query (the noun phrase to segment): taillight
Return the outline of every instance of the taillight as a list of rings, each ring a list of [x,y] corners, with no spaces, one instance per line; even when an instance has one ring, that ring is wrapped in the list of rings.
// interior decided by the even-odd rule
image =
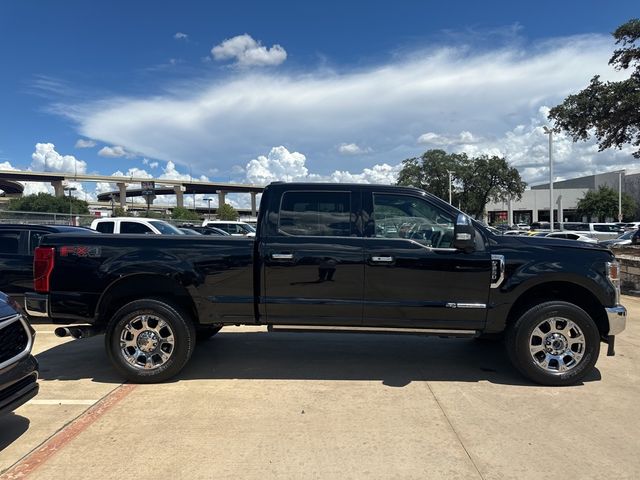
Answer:
[[[36,247],[34,255],[34,262],[33,266],[34,276],[34,288],[36,292],[43,293],[48,293],[50,288],[50,275],[54,267],[55,255],[55,249],[51,247]]]

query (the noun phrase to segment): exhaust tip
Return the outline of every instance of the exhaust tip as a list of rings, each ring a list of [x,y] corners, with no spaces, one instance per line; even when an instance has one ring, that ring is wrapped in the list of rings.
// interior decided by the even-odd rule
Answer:
[[[63,338],[71,335],[69,328],[65,327],[59,327],[54,330],[54,334],[58,337]]]

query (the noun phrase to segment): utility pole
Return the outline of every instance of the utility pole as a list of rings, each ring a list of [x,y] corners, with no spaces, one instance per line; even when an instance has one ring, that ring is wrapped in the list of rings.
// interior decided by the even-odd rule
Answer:
[[[449,203],[451,206],[452,202],[452,171],[448,171],[448,175],[449,185],[448,183],[449,191]]]
[[[618,173],[619,177],[618,199],[618,222],[622,222],[623,215],[622,214],[622,175],[623,171],[619,171]]]

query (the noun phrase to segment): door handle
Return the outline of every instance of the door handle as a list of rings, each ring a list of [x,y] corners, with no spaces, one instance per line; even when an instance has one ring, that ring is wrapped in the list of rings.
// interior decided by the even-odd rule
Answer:
[[[272,253],[270,257],[274,260],[293,260],[294,257],[292,253]]]
[[[393,256],[372,256],[370,261],[377,263],[391,263],[395,260]]]

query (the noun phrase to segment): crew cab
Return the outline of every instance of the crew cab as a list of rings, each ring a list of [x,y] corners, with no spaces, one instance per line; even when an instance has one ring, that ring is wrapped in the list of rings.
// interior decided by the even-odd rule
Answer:
[[[53,233],[63,233],[74,234],[78,233],[91,234],[96,233],[83,227],[60,225],[8,224],[0,224],[0,290],[15,300],[20,306],[24,306],[24,293],[33,290],[33,257],[34,251],[44,236]]]
[[[123,376],[134,382],[160,382],[177,374],[191,357],[197,339],[209,337],[226,325],[266,325],[268,331],[385,333],[488,338],[504,335],[508,354],[515,367],[532,381],[548,385],[567,385],[580,381],[595,365],[603,341],[613,355],[615,337],[625,329],[626,309],[620,304],[619,266],[610,250],[597,245],[558,239],[495,235],[449,203],[416,188],[378,185],[275,183],[267,186],[261,200],[256,237],[155,236],[113,235],[88,236],[50,235],[35,252],[35,292],[27,294],[27,310],[33,315],[48,315],[56,323],[89,324],[76,330],[75,337],[105,332],[105,344],[110,361]]]

